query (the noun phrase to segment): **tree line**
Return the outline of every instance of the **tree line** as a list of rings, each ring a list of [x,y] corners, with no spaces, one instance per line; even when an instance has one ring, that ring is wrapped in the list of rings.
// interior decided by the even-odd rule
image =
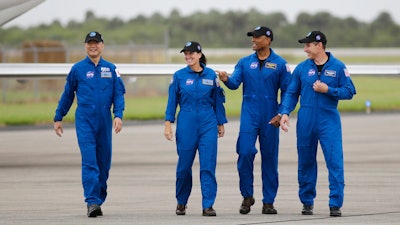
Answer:
[[[297,40],[303,37],[311,30],[321,30],[327,35],[329,47],[400,47],[400,26],[396,24],[389,13],[383,11],[370,23],[361,22],[352,17],[344,18],[339,18],[327,12],[319,12],[312,14],[305,12],[298,14],[295,22],[290,23],[284,14],[279,12],[271,13],[262,13],[255,9],[251,9],[247,11],[230,11],[222,13],[214,9],[206,13],[198,12],[183,17],[178,10],[172,10],[168,16],[162,16],[159,12],[147,17],[139,15],[127,21],[117,18],[107,18],[97,17],[93,11],[87,11],[84,22],[79,22],[72,20],[65,25],[56,20],[49,24],[43,24],[27,28],[13,27],[0,29],[0,46],[19,47],[23,42],[37,40],[56,40],[71,46],[81,46],[85,35],[88,31],[96,30],[102,33],[107,45],[145,45],[162,44],[170,48],[180,48],[187,40],[194,40],[198,41],[208,48],[249,48],[249,39],[245,34],[259,25],[267,26],[273,30],[274,34],[273,47],[287,48],[292,47],[299,47]]]

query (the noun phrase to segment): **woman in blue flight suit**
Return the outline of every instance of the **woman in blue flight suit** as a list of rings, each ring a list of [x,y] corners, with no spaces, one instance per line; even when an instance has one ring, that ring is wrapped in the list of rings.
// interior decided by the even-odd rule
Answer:
[[[178,104],[180,108],[177,119],[176,140],[178,159],[176,171],[176,192],[177,204],[176,215],[185,215],[187,202],[191,192],[192,186],[192,167],[197,149],[199,153],[203,216],[217,216],[213,206],[216,197],[217,185],[215,174],[217,155],[218,137],[223,137],[224,133],[224,125],[227,121],[224,107],[225,97],[222,89],[219,85],[215,71],[210,68],[206,67],[206,59],[198,42],[188,41],[180,53],[184,52],[187,66],[175,72],[169,88],[169,94],[165,120],[165,129],[164,134],[167,140],[172,140],[173,137],[171,125],[175,120],[175,115]]]

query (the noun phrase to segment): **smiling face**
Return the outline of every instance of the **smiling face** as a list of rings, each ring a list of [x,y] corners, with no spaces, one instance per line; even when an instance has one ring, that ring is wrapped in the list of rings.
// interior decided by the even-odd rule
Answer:
[[[268,37],[264,35],[260,35],[262,36],[254,37],[253,35],[252,40],[252,49],[255,51],[263,50],[269,48],[269,47],[271,43],[271,39]]]
[[[321,52],[321,49],[323,52],[322,43],[320,42],[312,42],[310,43],[305,43],[304,45],[304,49],[303,49],[309,59],[316,59],[317,57]]]
[[[90,42],[85,43],[85,47],[87,55],[92,59],[98,59],[101,55],[104,48],[104,43],[102,42],[98,42],[94,40],[88,41]]]
[[[200,59],[202,55],[202,53],[186,51],[184,51],[184,54],[185,60],[188,66],[191,66],[200,65]]]

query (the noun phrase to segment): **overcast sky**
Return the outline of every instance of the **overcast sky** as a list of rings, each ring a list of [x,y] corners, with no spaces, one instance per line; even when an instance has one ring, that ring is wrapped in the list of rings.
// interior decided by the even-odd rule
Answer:
[[[12,21],[4,26],[9,27],[15,25],[26,27],[43,23],[47,24],[56,19],[65,24],[71,20],[80,22],[84,19],[86,11],[92,10],[96,16],[109,17],[109,18],[116,17],[126,20],[133,18],[141,14],[147,16],[151,15],[156,12],[160,13],[165,16],[169,15],[172,9],[177,9],[181,15],[188,15],[196,11],[208,12],[211,9],[215,9],[221,12],[225,12],[231,10],[240,10],[245,11],[251,8],[255,8],[260,11],[265,13],[280,12],[284,13],[290,22],[294,22],[297,15],[301,12],[306,12],[312,14],[323,11],[328,12],[337,17],[344,18],[352,16],[360,21],[366,22],[370,22],[376,18],[381,12],[388,12],[396,23],[400,25],[400,1],[396,0],[330,0],[328,1],[318,0],[215,0],[187,1],[183,0],[46,0],[46,1]]]

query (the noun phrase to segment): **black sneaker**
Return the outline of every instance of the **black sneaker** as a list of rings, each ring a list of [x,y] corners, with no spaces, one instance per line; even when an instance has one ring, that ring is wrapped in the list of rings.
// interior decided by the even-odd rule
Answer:
[[[330,210],[330,216],[335,217],[341,217],[341,211],[339,207],[331,207]]]
[[[102,213],[101,206],[98,212],[98,216],[103,216],[103,211]]]
[[[313,215],[313,205],[303,205],[303,208],[301,213],[303,214],[301,215]]]
[[[178,204],[176,208],[176,215],[185,215],[186,211],[186,205]]]
[[[101,207],[100,206],[96,204],[92,204],[92,205],[87,206],[87,216],[89,217],[93,217],[102,216],[103,214],[101,210]]]
[[[274,208],[273,204],[269,204],[263,203],[262,214],[277,214],[277,210]]]
[[[253,206],[255,202],[255,200],[253,196],[249,196],[251,197],[245,197],[242,202],[239,212],[241,213],[239,214],[248,214],[250,212],[252,204]]]
[[[202,215],[205,216],[216,216],[216,211],[211,207],[209,208],[207,208],[203,210]]]

